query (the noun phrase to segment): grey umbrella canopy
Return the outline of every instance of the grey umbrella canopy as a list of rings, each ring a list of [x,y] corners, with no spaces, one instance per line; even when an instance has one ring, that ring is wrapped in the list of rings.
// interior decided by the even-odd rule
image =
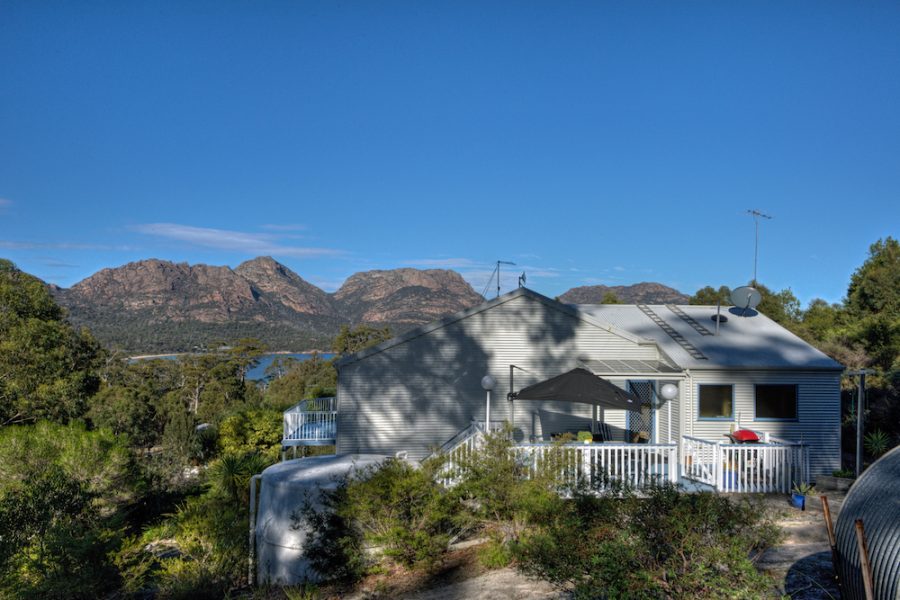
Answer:
[[[561,401],[597,405],[613,409],[640,410],[641,399],[634,393],[624,390],[586,369],[580,367],[533,385],[527,387],[511,395],[512,400],[528,400]]]

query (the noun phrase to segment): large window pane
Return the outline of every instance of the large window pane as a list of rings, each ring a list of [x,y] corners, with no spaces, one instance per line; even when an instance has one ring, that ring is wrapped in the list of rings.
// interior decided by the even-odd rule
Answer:
[[[731,418],[733,415],[733,385],[701,385],[699,388],[699,418]]]
[[[756,404],[755,415],[757,419],[797,419],[797,386],[792,384],[766,384],[756,386]]]

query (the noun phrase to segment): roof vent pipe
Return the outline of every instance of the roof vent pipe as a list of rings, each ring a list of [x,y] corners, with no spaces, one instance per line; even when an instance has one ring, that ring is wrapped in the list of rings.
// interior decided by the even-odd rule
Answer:
[[[721,314],[721,300],[717,300],[717,312],[716,319],[715,334],[717,337],[719,333]]]

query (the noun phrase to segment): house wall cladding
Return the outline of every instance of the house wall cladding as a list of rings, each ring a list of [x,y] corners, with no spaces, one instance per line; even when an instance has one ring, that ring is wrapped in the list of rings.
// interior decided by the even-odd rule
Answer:
[[[578,359],[600,358],[658,360],[658,350],[654,344],[641,344],[526,296],[519,296],[340,368],[338,391],[338,452],[390,453],[405,450],[413,460],[425,457],[433,447],[440,446],[475,419],[485,419],[485,393],[479,381],[488,372],[499,381],[492,395],[492,420],[509,420],[509,364],[516,365],[514,386],[517,390],[578,366]],[[516,402],[516,426],[522,429],[526,440],[530,432],[533,409],[541,411],[537,426],[538,438],[550,434],[551,430],[590,428],[591,406],[560,403],[544,403]],[[606,411],[621,414],[621,428],[626,424],[623,411]],[[624,380],[613,382],[624,386]]]
[[[795,441],[803,441],[809,444],[810,469],[812,476],[827,474],[840,467],[841,452],[840,443],[840,372],[804,371],[700,371],[694,370],[685,384],[686,420],[687,429],[684,434],[716,441],[724,440],[724,434],[730,432],[732,425],[769,433],[774,436]],[[798,388],[798,418],[793,421],[755,420],[755,388],[756,384],[796,384]],[[731,420],[702,420],[697,417],[698,387],[702,384],[734,384],[734,414]]]

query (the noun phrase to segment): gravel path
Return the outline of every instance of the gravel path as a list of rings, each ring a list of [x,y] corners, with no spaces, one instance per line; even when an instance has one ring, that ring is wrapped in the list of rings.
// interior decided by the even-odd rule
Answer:
[[[404,600],[460,600],[464,599],[481,600],[553,600],[569,597],[556,590],[548,583],[527,578],[510,567],[488,572],[470,579],[434,589],[398,596]]]
[[[759,563],[760,568],[774,575],[779,583],[779,592],[797,600],[837,600],[841,595],[835,581],[826,528],[819,498],[807,498],[807,510],[802,512],[789,507],[783,497],[773,496],[768,502],[772,508],[781,514],[777,521],[787,536],[784,541],[764,554]],[[828,492],[832,520],[836,522],[844,497],[844,493]]]

